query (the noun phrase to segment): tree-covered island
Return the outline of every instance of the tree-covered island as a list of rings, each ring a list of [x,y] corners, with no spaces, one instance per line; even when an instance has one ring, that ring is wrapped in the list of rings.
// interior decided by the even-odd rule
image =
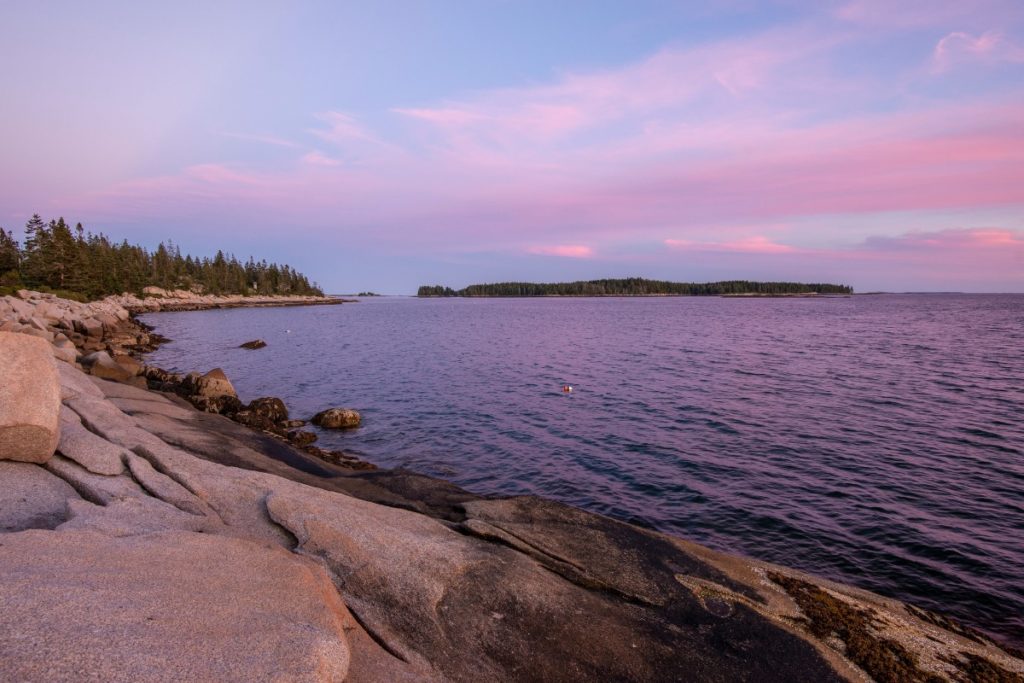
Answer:
[[[418,297],[514,297],[569,296],[593,297],[610,296],[759,296],[838,295],[851,295],[854,289],[846,285],[822,283],[762,282],[738,280],[703,283],[692,283],[652,280],[641,278],[625,278],[553,283],[511,282],[473,285],[457,290],[441,285],[421,286],[418,291]]]

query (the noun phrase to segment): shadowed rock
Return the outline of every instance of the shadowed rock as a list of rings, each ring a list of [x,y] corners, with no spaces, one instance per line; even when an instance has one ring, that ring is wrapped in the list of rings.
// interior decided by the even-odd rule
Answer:
[[[0,461],[0,533],[40,528],[47,529],[55,528],[68,518],[68,501],[78,498],[77,492],[63,480],[35,464],[6,461]]]
[[[250,341],[246,342],[240,345],[239,349],[240,348],[251,350],[255,350],[263,348],[267,346],[267,344],[264,340],[260,339]]]

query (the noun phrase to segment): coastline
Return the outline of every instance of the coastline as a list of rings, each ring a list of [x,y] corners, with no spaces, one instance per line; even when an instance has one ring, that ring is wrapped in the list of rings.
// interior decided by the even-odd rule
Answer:
[[[73,540],[100,547],[111,538],[143,539],[171,546],[201,532],[225,544],[261,542],[289,552],[281,562],[313,562],[337,596],[334,662],[346,661],[318,680],[511,680],[521,678],[660,680],[677,679],[858,680],[878,661],[906,680],[920,672],[951,680],[988,666],[1012,676],[1024,676],[1024,661],[975,631],[896,601],[777,566],[716,552],[689,542],[537,498],[485,499],[437,479],[400,471],[364,471],[320,458],[265,430],[247,428],[214,410],[201,411],[179,391],[156,391],[185,383],[139,361],[163,339],[132,317],[148,299],[119,297],[84,305],[26,293],[18,305],[0,298],[0,330],[44,338],[54,348],[62,395],[61,451],[42,467],[20,463],[67,482],[76,493],[50,505],[46,531],[7,530],[18,548],[52,547],[58,551]],[[77,419],[93,440],[93,450],[117,451],[118,474],[90,471],[88,459],[62,440]],[[116,364],[136,371],[118,380],[83,374],[79,362],[102,349]],[[10,628],[45,631],[58,614],[39,609],[22,611]],[[25,666],[37,654],[2,651],[6,666]],[[191,300],[160,303],[218,308],[247,304]],[[64,643],[66,661],[74,660],[76,643]],[[0,567],[15,560],[0,547]],[[7,592],[1,604],[22,599]]]

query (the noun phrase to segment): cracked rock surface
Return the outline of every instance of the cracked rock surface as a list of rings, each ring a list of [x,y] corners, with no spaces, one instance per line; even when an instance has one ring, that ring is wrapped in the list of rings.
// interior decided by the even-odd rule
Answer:
[[[957,662],[979,656],[1012,677],[1024,673],[1024,663],[983,638],[966,637],[937,619],[909,612],[902,603],[770,565],[730,555],[538,498],[485,499],[436,480],[405,472],[356,471],[326,463],[218,415],[199,412],[177,397],[84,375],[73,365],[60,362],[61,432],[57,453],[43,465],[0,461],[0,680],[217,681],[827,681],[871,679],[834,639],[812,625],[803,609],[815,595],[850,608],[880,641],[900,642],[919,670],[940,680],[957,680]]]

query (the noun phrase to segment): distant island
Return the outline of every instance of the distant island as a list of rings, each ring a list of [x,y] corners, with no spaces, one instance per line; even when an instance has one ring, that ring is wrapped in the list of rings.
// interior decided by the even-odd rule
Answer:
[[[419,287],[417,297],[518,297],[563,296],[597,297],[606,296],[761,296],[838,295],[852,295],[854,290],[851,286],[825,283],[764,282],[738,280],[703,283],[674,282],[639,278],[625,278],[553,283],[512,282],[470,285],[458,290],[439,285]]]
[[[25,288],[54,293],[64,298],[87,301],[125,292],[140,294],[148,287],[223,295],[323,296],[322,290],[304,275],[288,265],[256,261],[251,257],[245,263],[219,250],[213,258],[183,255],[177,245],[160,243],[152,252],[141,246],[112,240],[102,233],[94,234],[84,229],[80,222],[73,227],[63,218],[46,222],[37,213],[26,223],[24,240],[20,244],[13,232],[0,228],[0,296]]]

